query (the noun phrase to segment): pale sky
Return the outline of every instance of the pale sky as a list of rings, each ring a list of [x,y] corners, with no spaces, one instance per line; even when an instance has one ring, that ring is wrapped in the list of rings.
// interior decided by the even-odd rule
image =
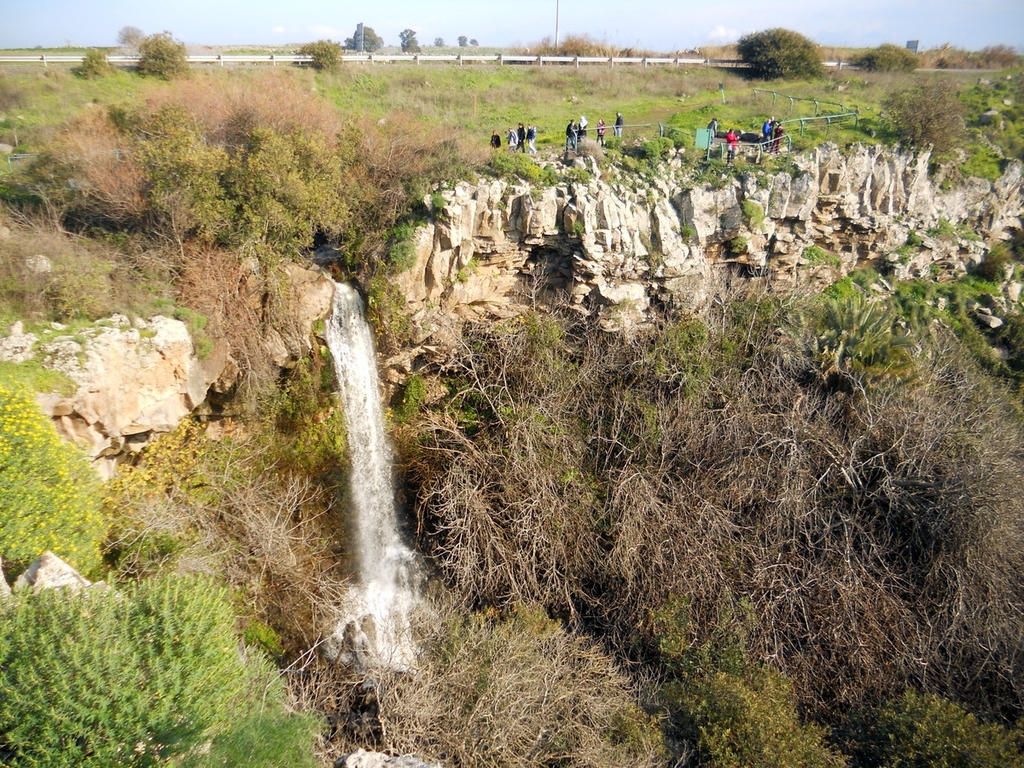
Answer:
[[[96,46],[115,45],[118,29],[129,24],[148,34],[167,30],[189,45],[232,45],[306,42],[327,37],[340,41],[352,35],[359,20],[373,28],[388,45],[397,45],[399,31],[413,27],[421,45],[431,45],[437,36],[454,46],[459,35],[475,38],[484,46],[526,46],[554,33],[557,5],[560,37],[581,33],[617,46],[669,51],[734,41],[742,34],[778,26],[796,30],[822,45],[869,46],[890,42],[902,45],[909,39],[919,39],[923,50],[947,43],[974,50],[988,45],[1005,44],[1024,52],[1024,1],[1015,0],[775,0],[771,2],[675,2],[664,0],[379,0],[368,2],[308,0],[163,0],[0,0],[0,47],[20,47],[74,45]]]

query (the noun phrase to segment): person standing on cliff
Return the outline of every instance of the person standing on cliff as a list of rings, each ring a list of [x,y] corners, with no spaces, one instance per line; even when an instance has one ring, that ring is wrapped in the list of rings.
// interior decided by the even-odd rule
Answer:
[[[775,125],[774,117],[772,116],[765,120],[762,126],[762,144],[765,150],[770,149],[770,141],[772,138]]]
[[[621,137],[624,124],[623,116],[621,112],[617,112],[616,119],[614,125],[614,135],[617,137]]]
[[[597,126],[597,140],[599,145],[603,147],[605,143],[604,140],[606,128],[603,118],[599,118]]]
[[[518,135],[516,129],[512,127],[509,127],[507,136],[508,150],[511,153],[515,153],[517,149],[518,139]]]
[[[577,148],[577,144],[578,134],[576,125],[571,118],[566,128],[566,151],[571,150],[575,152]]]
[[[713,141],[715,139],[718,131],[718,127],[719,123],[717,117],[713,117],[709,123],[707,127],[710,133],[710,137]]]
[[[524,124],[520,122],[517,128],[517,145],[520,152],[525,153],[527,152],[526,141],[526,130]]]
[[[727,163],[730,164],[734,161],[739,138],[739,133],[736,128],[731,128],[726,135],[726,140],[728,145],[727,156]]]
[[[771,143],[771,151],[774,155],[779,153],[783,135],[785,135],[784,129],[781,123],[776,123],[774,130],[774,137]]]
[[[492,135],[490,139],[490,145],[492,149],[500,149],[501,144],[501,140],[497,130],[493,130]]]
[[[528,128],[526,134],[526,139],[528,143],[528,151],[531,155],[537,152],[535,145],[536,135],[537,135],[536,126],[531,124]]]

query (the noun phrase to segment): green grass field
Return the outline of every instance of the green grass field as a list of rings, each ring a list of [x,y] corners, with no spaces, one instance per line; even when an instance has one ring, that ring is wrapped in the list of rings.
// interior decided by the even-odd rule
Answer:
[[[829,140],[844,145],[858,141],[893,141],[880,113],[882,100],[892,91],[912,83],[941,78],[954,80],[963,93],[969,110],[968,125],[986,108],[1002,105],[1006,88],[999,90],[1003,75],[994,76],[996,87],[978,88],[976,74],[941,73],[885,74],[838,71],[814,82],[750,82],[732,71],[698,67],[674,68],[537,66],[360,64],[346,65],[334,73],[314,73],[307,69],[276,68],[319,92],[339,113],[365,119],[402,119],[441,139],[455,137],[464,146],[485,146],[492,130],[504,131],[520,122],[538,125],[538,145],[556,147],[563,143],[565,122],[586,115],[593,129],[602,117],[610,127],[620,110],[627,124],[648,126],[626,131],[626,136],[657,136],[659,122],[692,132],[717,115],[722,129],[732,126],[755,132],[768,114],[783,120],[814,115],[814,105],[807,101],[790,102],[786,95],[841,103],[844,110],[860,110],[860,120],[831,125],[812,123],[801,135],[798,123],[787,126],[798,150]],[[0,68],[0,139],[23,152],[40,152],[58,127],[86,110],[135,102],[168,85],[124,70],[98,80],[81,80],[65,68]],[[259,78],[263,68],[217,68],[193,72],[193,78]],[[839,107],[821,103],[820,113],[839,111]],[[778,96],[756,92],[754,88],[775,90]],[[725,104],[718,84],[724,85]]]

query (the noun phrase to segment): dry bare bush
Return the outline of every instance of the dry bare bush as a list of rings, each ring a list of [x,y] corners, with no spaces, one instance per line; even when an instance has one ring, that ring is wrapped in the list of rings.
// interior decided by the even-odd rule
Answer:
[[[63,131],[56,142],[54,152],[57,174],[75,179],[77,184],[84,185],[87,195],[95,201],[88,211],[97,222],[109,222],[131,227],[140,224],[147,208],[145,189],[146,181],[144,170],[132,153],[130,142],[115,126],[107,115],[94,110],[87,112]]]
[[[518,609],[507,615],[458,612],[442,597],[419,625],[420,656],[415,671],[375,671],[371,688],[337,667],[332,668],[314,660],[288,673],[292,691],[304,708],[325,712],[334,727],[325,752],[331,756],[369,745],[389,753],[410,753],[463,768],[491,766],[663,766],[665,757],[661,736],[654,722],[638,708],[626,677],[591,640],[573,635],[538,611]]]
[[[278,273],[255,271],[236,254],[222,249],[197,247],[186,249],[175,283],[180,304],[202,314],[208,321],[205,329],[208,336],[224,346],[224,352],[238,365],[240,402],[244,406],[253,405],[275,382],[279,370],[271,358],[267,337],[272,328],[276,334],[294,332],[294,319],[297,315],[288,298],[278,287]]]
[[[596,57],[653,56],[658,54],[647,50],[630,48],[624,49],[605,42],[597,40],[587,35],[566,35],[556,46],[549,36],[530,46],[527,50],[532,54],[548,56],[573,56]]]
[[[111,489],[109,504],[117,504],[118,518],[109,547],[119,573],[135,578],[171,569],[183,572],[215,572],[249,601],[254,614],[282,634],[287,651],[304,650],[316,645],[322,633],[331,629],[348,588],[348,580],[333,552],[338,533],[327,492],[306,477],[279,469],[266,445],[257,440],[211,442],[203,438],[197,426],[188,423],[148,448],[138,466],[126,470]]]
[[[946,43],[937,48],[924,51],[920,54],[922,67],[949,69],[1007,68],[1019,65],[1021,58],[1012,47],[1004,45],[987,46],[979,51],[971,51],[955,48],[950,43]]]
[[[312,81],[295,73],[262,71],[243,76],[222,77],[213,75],[198,76],[186,81],[176,81],[166,88],[154,91],[146,105],[153,113],[170,106],[187,108],[201,123],[210,142],[223,146],[235,146],[256,127],[268,127],[284,135],[298,130],[333,139],[340,127],[340,115],[311,91]]]
[[[424,544],[455,588],[477,603],[539,602],[558,614],[601,624],[621,649],[635,645],[651,611],[675,594],[688,597],[694,643],[715,627],[723,603],[748,605],[752,621],[748,645],[756,659],[769,660],[793,679],[802,705],[819,716],[836,716],[855,704],[883,699],[913,684],[966,702],[979,711],[1013,715],[1024,705],[1024,623],[1019,603],[1024,569],[1021,430],[1004,416],[999,394],[984,389],[953,347],[936,352],[938,363],[923,368],[917,386],[835,394],[825,389],[792,338],[779,334],[789,312],[770,305],[733,302],[722,316],[683,333],[677,325],[630,340],[527,327],[488,332],[471,342],[450,374],[463,384],[446,412],[429,417],[421,450],[409,461]]]
[[[160,259],[154,261],[153,254],[132,241],[116,244],[78,236],[65,231],[47,216],[16,215],[12,211],[10,236],[0,243],[0,310],[29,321],[83,319],[92,320],[116,311],[143,314],[153,311],[157,301],[164,293],[168,271]]]

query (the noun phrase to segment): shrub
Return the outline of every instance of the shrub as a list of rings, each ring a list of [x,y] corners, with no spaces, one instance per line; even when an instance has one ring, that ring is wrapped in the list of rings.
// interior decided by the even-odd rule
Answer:
[[[876,385],[886,381],[897,381],[907,378],[913,370],[911,354],[912,340],[895,327],[895,318],[881,301],[870,302],[858,291],[838,299],[826,298],[823,316],[815,337],[814,350],[826,379],[838,373],[851,374],[867,385]]]
[[[738,41],[737,51],[741,59],[750,66],[749,73],[754,77],[766,79],[809,77],[820,77],[823,72],[820,55],[814,43],[796,32],[780,28],[776,28],[746,35]]]
[[[0,511],[0,555],[15,568],[22,568],[46,550],[51,550],[84,572],[93,572],[100,563],[100,544],[105,532],[105,524],[100,509],[99,482],[79,450],[59,438],[52,425],[27,393],[0,385]]]
[[[388,673],[377,688],[383,737],[381,747],[398,753],[409,752],[433,758],[446,756],[445,764],[488,766],[522,765],[607,768],[664,765],[664,748],[658,728],[634,705],[623,676],[599,648],[585,639],[574,637],[541,611],[522,608],[507,616],[450,614],[424,641],[424,652],[416,675]]]
[[[107,59],[105,51],[97,48],[90,48],[86,52],[80,65],[73,70],[76,75],[85,79],[92,79],[107,76],[113,73],[114,69]]]
[[[247,698],[251,684],[268,703],[256,716],[282,721],[288,718],[281,708],[280,688],[269,682],[267,668],[254,659],[244,663],[232,632],[235,615],[224,591],[204,579],[170,577],[138,584],[123,591],[92,590],[75,595],[58,591],[20,592],[0,615],[0,679],[5,695],[0,701],[0,751],[11,768],[45,765],[54,768],[154,765],[201,747],[212,736],[238,734],[238,704]],[[311,734],[306,725],[304,751],[290,738],[293,759],[311,751]],[[261,753],[269,744],[256,748],[253,766],[281,756]]]
[[[954,86],[947,81],[920,84],[891,93],[883,102],[886,117],[902,141],[910,145],[923,148],[931,144],[937,154],[945,153],[959,144],[964,131],[963,106],[958,97]]]
[[[747,226],[752,229],[757,229],[763,224],[765,217],[765,213],[761,205],[751,200],[744,199],[741,202],[742,211],[744,220]]]
[[[148,36],[141,41],[138,46],[140,58],[139,63],[139,71],[142,75],[158,77],[169,80],[176,77],[187,76],[189,72],[189,67],[186,58],[186,49],[184,44],[174,40],[170,32],[165,32]]]
[[[311,56],[313,68],[319,71],[333,71],[337,69],[341,61],[342,51],[342,45],[330,40],[320,40],[315,42],[305,44],[298,49],[298,53]]]
[[[903,47],[891,44],[884,44],[864,53],[853,61],[856,65],[869,71],[881,71],[912,72],[919,64],[918,58],[915,53]]]
[[[813,245],[804,249],[802,255],[811,265],[827,264],[837,269],[842,265],[839,257],[818,246]]]
[[[339,412],[318,424],[313,412],[298,417],[290,433],[256,431],[243,445],[229,439],[216,442],[205,439],[196,423],[187,421],[143,450],[136,466],[126,467],[107,487],[107,509],[118,511],[108,545],[108,557],[122,576],[138,578],[175,569],[180,561],[212,570],[245,595],[259,619],[277,632],[283,649],[308,648],[326,622],[333,618],[343,594],[341,567],[330,548],[336,533],[334,515],[328,515],[327,493],[314,486],[308,475],[288,469],[289,459],[336,485],[341,479],[327,473],[335,471],[344,451],[344,427]]]
[[[670,721],[678,736],[695,742],[700,758],[699,764],[719,768],[838,768],[846,765],[841,756],[826,745],[824,729],[801,723],[796,710],[792,685],[781,673],[762,664],[750,664],[745,642],[748,607],[733,608],[731,598],[724,599],[707,640],[697,641],[689,624],[689,610],[685,600],[674,598],[652,614],[651,622],[661,657],[670,675],[662,690],[663,703],[668,707]]]
[[[934,695],[908,690],[901,698],[887,703],[879,709],[857,751],[855,765],[865,767],[883,765],[895,768],[973,768],[977,766],[1024,766],[1024,733],[1018,728],[1016,733],[1001,725],[982,722],[953,702]]]
[[[668,157],[674,146],[673,141],[668,138],[659,137],[643,141],[637,148],[636,153],[639,158],[649,161],[656,161]]]
[[[729,252],[732,256],[739,256],[747,252],[749,247],[748,241],[744,237],[738,236],[727,241],[726,245]]]
[[[1003,243],[996,243],[989,250],[980,264],[975,268],[974,273],[984,280],[999,284],[1005,280],[1006,265],[1012,263],[1013,255],[1009,248]]]
[[[542,168],[526,155],[518,153],[499,153],[492,156],[487,164],[489,169],[496,177],[510,179],[522,179],[536,186],[550,186],[557,183],[557,176],[551,168]]]

